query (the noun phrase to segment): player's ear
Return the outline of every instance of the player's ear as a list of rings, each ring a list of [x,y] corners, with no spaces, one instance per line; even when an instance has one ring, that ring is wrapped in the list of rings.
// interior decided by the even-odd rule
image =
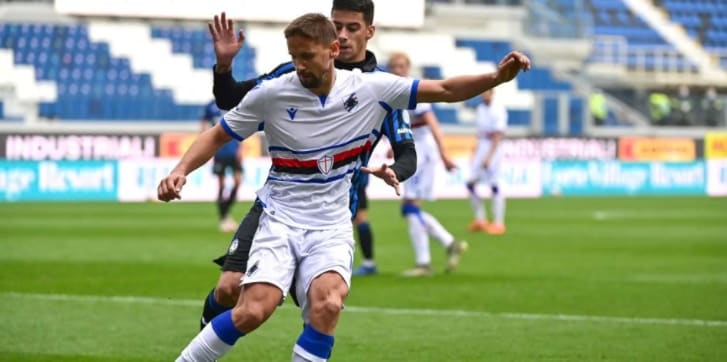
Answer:
[[[376,28],[375,25],[368,25],[366,29],[366,39],[369,40],[374,36]]]
[[[335,40],[331,43],[330,48],[330,58],[333,59],[337,58],[340,52],[340,44],[338,40]]]

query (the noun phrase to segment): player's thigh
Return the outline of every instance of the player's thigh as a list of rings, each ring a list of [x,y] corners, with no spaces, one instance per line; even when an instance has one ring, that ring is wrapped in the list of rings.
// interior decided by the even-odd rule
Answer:
[[[280,289],[284,296],[290,288],[296,269],[296,256],[290,245],[291,238],[296,238],[301,231],[290,227],[271,218],[264,212],[260,218],[259,225],[254,238],[250,252],[247,269],[242,283],[245,289],[248,284],[265,283],[273,285]],[[243,294],[247,292],[244,288]]]
[[[369,202],[366,190],[367,186],[367,182],[366,184],[359,185],[356,190],[357,194],[357,208],[359,212],[367,210]]]
[[[348,223],[332,229],[308,231],[306,242],[311,246],[307,248],[307,255],[300,260],[296,274],[296,294],[303,310],[304,321],[309,322],[310,302],[308,295],[311,285],[315,279],[324,274],[333,273],[344,284],[346,295],[350,287],[352,263],[353,263],[354,243],[352,225]]]
[[[225,170],[226,168],[225,163],[223,158],[219,157],[214,157],[213,162],[212,173],[220,177],[225,175]]]
[[[221,265],[223,271],[245,272],[247,267],[250,251],[254,237],[259,225],[259,221],[263,212],[261,204],[256,201],[250,209],[239,225],[237,230],[231,241],[226,254],[222,257],[217,259],[216,262]]]

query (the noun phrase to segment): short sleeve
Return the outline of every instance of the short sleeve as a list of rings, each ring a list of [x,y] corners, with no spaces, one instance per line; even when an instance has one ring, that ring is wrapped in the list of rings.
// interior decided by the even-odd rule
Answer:
[[[221,125],[228,134],[236,140],[241,141],[258,131],[263,129],[263,121],[265,117],[265,95],[268,90],[264,85],[258,85],[249,92],[243,99],[238,106],[226,113],[222,118]]]
[[[376,72],[374,73],[367,73],[369,76],[368,80],[374,94],[378,97],[380,101],[387,103],[391,108],[398,109],[414,109],[417,104],[416,99],[419,80],[401,77],[391,74],[383,72]]]

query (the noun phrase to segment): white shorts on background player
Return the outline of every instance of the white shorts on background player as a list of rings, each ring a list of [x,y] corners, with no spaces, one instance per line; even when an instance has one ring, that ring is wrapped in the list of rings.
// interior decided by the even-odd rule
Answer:
[[[352,223],[348,222],[338,227],[317,230],[303,229],[286,225],[267,214],[263,213],[251,248],[247,271],[242,284],[267,283],[277,286],[286,295],[295,276],[295,289],[305,323],[309,323],[310,305],[307,299],[307,293],[312,281],[318,276],[329,271],[338,273],[350,288],[354,248]]]
[[[501,161],[503,156],[502,147],[498,147],[497,151],[493,156],[487,169],[483,168],[483,163],[491,147],[493,134],[498,133],[505,133],[507,126],[507,110],[502,104],[494,103],[489,106],[483,103],[476,108],[476,122],[478,142],[471,165],[471,172],[470,181],[485,182],[496,185],[499,181],[499,174]]]
[[[498,184],[500,180],[500,166],[502,158],[502,149],[498,147],[498,149],[492,158],[489,167],[486,169],[482,166],[491,146],[491,142],[480,140],[477,145],[472,162],[470,180],[480,183]]]
[[[429,126],[419,122],[419,118],[426,112],[432,111],[431,105],[426,103],[419,103],[414,111],[408,111],[409,117],[411,121],[412,133],[413,138],[417,155],[417,168],[415,174],[410,177],[404,184],[403,198],[411,200],[432,200],[434,197],[434,182],[439,161],[441,157],[436,142]]]

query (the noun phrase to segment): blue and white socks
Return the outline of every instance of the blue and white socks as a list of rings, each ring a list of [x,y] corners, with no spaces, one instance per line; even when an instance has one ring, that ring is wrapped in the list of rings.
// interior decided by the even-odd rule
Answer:
[[[232,318],[231,311],[229,310],[216,317],[202,329],[198,335],[191,341],[176,360],[178,362],[213,362],[228,352],[239,338],[245,335],[235,327]]]
[[[334,342],[334,337],[331,335],[324,334],[316,330],[310,324],[306,324],[293,349],[292,362],[325,362],[330,357]]]

